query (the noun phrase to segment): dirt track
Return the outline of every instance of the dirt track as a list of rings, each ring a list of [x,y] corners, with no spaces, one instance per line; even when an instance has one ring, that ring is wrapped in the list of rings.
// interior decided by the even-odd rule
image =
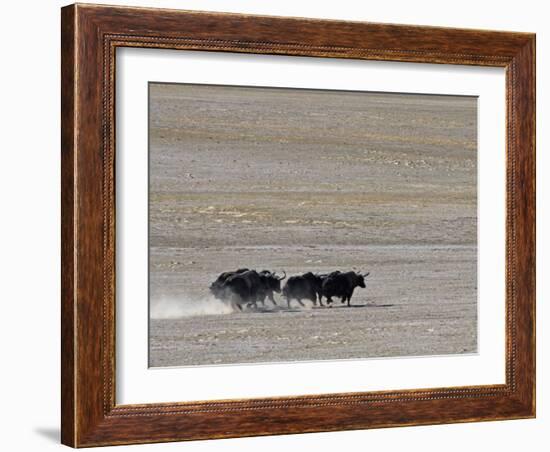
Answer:
[[[151,85],[150,128],[150,290],[151,316],[150,366],[164,366],[463,353],[476,351],[476,104],[473,98],[436,96],[342,93],[292,90],[172,85]],[[356,268],[371,271],[366,289],[357,289],[352,302],[356,308],[269,310],[265,312],[228,313],[209,299],[208,285],[220,272],[239,267],[286,270],[288,274]]]

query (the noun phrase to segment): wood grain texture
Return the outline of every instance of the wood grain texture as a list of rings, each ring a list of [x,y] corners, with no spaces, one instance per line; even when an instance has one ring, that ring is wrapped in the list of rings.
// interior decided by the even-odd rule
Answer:
[[[87,5],[78,4],[62,8],[62,443],[75,447],[354,429],[534,417],[535,408],[535,40],[533,34],[302,19]],[[116,48],[124,46],[307,56],[506,67],[507,78],[507,141],[506,384],[502,385],[221,401],[117,406],[115,402],[115,202],[114,81]]]
[[[61,226],[62,230],[61,251],[62,260],[61,283],[62,318],[61,323],[61,388],[62,392],[61,409],[63,416],[61,439],[64,444],[75,444],[75,428],[74,430],[76,389],[74,384],[75,370],[74,340],[76,331],[74,319],[75,309],[73,305],[76,298],[74,294],[74,252],[76,244],[74,238],[74,178],[75,138],[75,72],[74,8],[62,9],[61,50],[61,65],[62,77],[61,90],[62,94],[61,103],[62,116],[61,145]]]

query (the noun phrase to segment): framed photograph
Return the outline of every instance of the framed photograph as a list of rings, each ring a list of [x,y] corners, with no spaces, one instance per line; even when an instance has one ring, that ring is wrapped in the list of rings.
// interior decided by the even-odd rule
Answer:
[[[77,4],[62,10],[62,443],[77,447],[525,418],[535,417],[535,38],[534,34]]]

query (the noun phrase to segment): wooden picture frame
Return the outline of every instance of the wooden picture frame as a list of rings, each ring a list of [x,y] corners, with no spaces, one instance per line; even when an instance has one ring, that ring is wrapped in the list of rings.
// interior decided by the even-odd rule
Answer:
[[[397,426],[527,418],[535,417],[535,34],[228,14],[75,4],[62,8],[62,369],[62,443],[76,447],[358,429]],[[203,402],[181,402],[141,405],[116,405],[115,400],[115,133],[115,50],[120,47],[135,47],[302,56],[503,67],[506,71],[507,142],[506,153],[506,384],[498,385],[352,393]]]

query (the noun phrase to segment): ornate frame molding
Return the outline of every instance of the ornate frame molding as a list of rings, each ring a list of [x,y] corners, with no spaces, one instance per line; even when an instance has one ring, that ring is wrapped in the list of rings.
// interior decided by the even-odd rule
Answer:
[[[73,447],[289,433],[534,417],[535,407],[535,38],[532,34],[254,16],[84,5],[77,4],[62,8],[62,442]],[[506,68],[507,135],[506,304],[506,384],[499,385],[255,399],[120,406],[115,404],[115,104],[115,68],[117,47],[140,47],[382,60],[408,62],[497,66]],[[271,419],[269,423],[255,423],[258,416]]]

